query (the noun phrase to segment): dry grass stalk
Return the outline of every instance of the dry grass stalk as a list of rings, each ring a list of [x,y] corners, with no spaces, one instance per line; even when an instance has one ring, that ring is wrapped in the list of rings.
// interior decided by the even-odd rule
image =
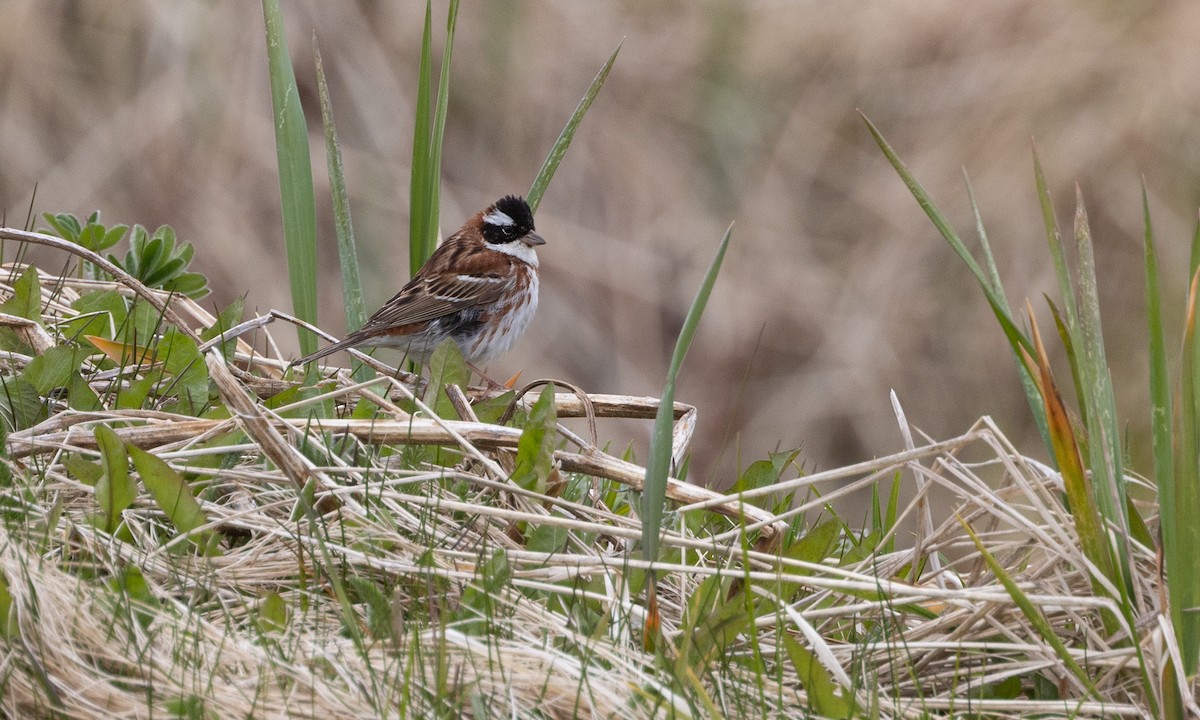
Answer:
[[[785,641],[807,647],[835,685],[887,718],[965,708],[999,717],[1047,714],[1146,716],[1134,652],[1123,637],[1107,637],[1099,613],[1110,601],[1094,597],[1072,524],[1047,469],[1021,456],[987,419],[956,439],[916,444],[894,455],[728,497],[678,482],[658,569],[664,637],[673,649],[713,631],[689,609],[709,578],[723,578],[725,592],[738,583],[774,605],[709,661],[690,660],[696,684],[681,686],[641,644],[643,609],[634,584],[647,563],[631,559],[639,524],[598,502],[584,504],[513,488],[496,459],[520,437],[511,427],[417,416],[370,421],[281,418],[210,354],[208,367],[234,418],[208,421],[155,411],[56,412],[39,427],[8,435],[6,461],[15,481],[1,489],[0,569],[13,602],[3,634],[3,710],[13,717],[136,717],[168,713],[193,700],[219,717],[423,715],[440,711],[487,715],[644,717],[692,707],[701,691],[727,715],[747,711],[801,718],[811,709],[806,683],[784,650]],[[92,426],[103,423],[192,477],[211,529],[224,537],[222,556],[197,557],[146,492],[123,514],[124,530],[117,538],[96,529],[94,487],[79,481],[66,465],[71,457],[96,458]],[[742,544],[745,532],[779,536],[846,495],[899,476],[911,495],[897,526],[864,547],[864,560],[807,562]],[[1093,673],[1095,693],[1058,668],[1058,658],[985,565],[959,519],[979,534],[1077,660]],[[1163,667],[1169,626],[1159,621],[1154,552],[1135,543],[1131,563],[1142,648],[1153,673]],[[554,455],[561,473],[592,484],[612,479],[636,490],[642,469],[588,447]],[[981,697],[981,686],[1037,676],[1057,683],[1063,702]],[[952,500],[955,512],[923,531],[918,545],[885,553],[885,542],[915,534],[934,494]],[[452,467],[406,462],[381,447],[418,448],[442,445],[460,461]],[[597,416],[647,416],[653,401],[588,396]],[[509,532],[512,527],[557,528],[564,540],[554,552],[537,551]],[[384,411],[391,403],[335,372],[324,398],[334,403],[375,396]],[[316,498],[336,498],[312,524],[299,511],[300,486],[316,477]],[[698,534],[684,517],[710,508],[735,518],[705,522]],[[76,281],[64,281],[50,310],[64,319]],[[582,627],[572,601],[599,610],[604,623]],[[339,582],[357,587],[348,615],[334,596]],[[791,491],[797,501],[773,511],[771,500]],[[587,403],[564,394],[565,415]],[[356,582],[391,592],[381,602]],[[287,613],[267,623],[275,597]],[[471,615],[482,592],[491,609]],[[905,567],[928,568],[915,583]],[[846,552],[866,536],[841,540]],[[753,658],[761,674],[736,659]],[[247,364],[279,365],[277,358]]]

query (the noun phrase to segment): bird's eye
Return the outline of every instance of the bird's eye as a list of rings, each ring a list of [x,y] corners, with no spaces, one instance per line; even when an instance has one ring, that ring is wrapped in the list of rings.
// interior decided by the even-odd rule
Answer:
[[[510,239],[514,237],[516,232],[514,226],[503,226],[501,231],[503,236]]]

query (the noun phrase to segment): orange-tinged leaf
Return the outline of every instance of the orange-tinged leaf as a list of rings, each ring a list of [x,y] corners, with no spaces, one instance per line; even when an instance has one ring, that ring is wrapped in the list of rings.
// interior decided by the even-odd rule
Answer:
[[[1090,480],[1085,470],[1078,443],[1070,417],[1052,376],[1049,362],[1032,309],[1027,302],[1027,306],[1038,371],[1034,376],[1042,395],[1052,447],[1084,553],[1108,579],[1113,577],[1112,559],[1104,535]]]
[[[646,651],[651,652],[655,649],[661,626],[661,620],[658,607],[656,583],[653,578],[653,571],[651,571],[651,579],[646,612],[646,617],[644,625],[643,646]]]
[[[86,339],[110,359],[119,364],[134,365],[140,365],[157,362],[154,349],[135,345],[134,346],[93,335],[85,335]]]

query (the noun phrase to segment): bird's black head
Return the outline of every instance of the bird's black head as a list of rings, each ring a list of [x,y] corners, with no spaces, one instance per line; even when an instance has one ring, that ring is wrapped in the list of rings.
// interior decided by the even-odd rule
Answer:
[[[521,239],[534,231],[534,222],[531,210],[525,200],[519,196],[508,195],[500,199],[484,212],[482,232],[486,241],[493,244],[502,244]]]

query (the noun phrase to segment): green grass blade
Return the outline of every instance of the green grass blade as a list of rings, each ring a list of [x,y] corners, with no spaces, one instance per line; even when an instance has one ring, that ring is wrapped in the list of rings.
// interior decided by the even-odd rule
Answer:
[[[642,499],[643,541],[644,556],[648,561],[656,558],[671,460],[674,395],[677,375],[694,336],[722,263],[731,237],[732,229],[731,224],[725,234],[687,315],[677,340],[653,428]]]
[[[1088,691],[1091,696],[1097,699],[1102,699],[1088,673],[1077,663],[1064,643],[1057,635],[1054,628],[1046,619],[1037,606],[1033,604],[1003,567],[985,547],[982,542],[970,526],[960,518],[960,523],[975,545],[982,558],[1039,635],[1055,652],[1063,664]]]
[[[1151,408],[1151,431],[1155,474],[1160,502],[1161,529],[1164,538],[1175,538],[1175,525],[1178,520],[1187,520],[1176,516],[1182,510],[1173,503],[1175,495],[1172,438],[1172,411],[1161,306],[1160,277],[1146,189],[1143,183],[1144,243],[1144,260],[1148,338],[1149,377]],[[1168,554],[1166,559],[1168,566],[1173,567],[1173,558]],[[1164,549],[1169,553],[1174,549],[1172,542]]]
[[[1127,537],[1128,520],[1125,516],[1126,498],[1119,427],[1115,403],[1115,397],[1104,348],[1093,249],[1087,216],[1081,193],[1077,190],[1077,204],[1075,234],[1078,263],[1078,332],[1072,334],[1077,357],[1083,395],[1078,401],[1087,408],[1089,464],[1092,471],[1098,506],[1105,517],[1123,532],[1117,534],[1118,543]],[[1128,554],[1121,552],[1117,558],[1125,558]]]
[[[340,148],[321,55],[314,35],[313,48],[327,156],[341,274],[345,317],[347,330],[358,329],[365,321],[366,317],[360,271],[345,180],[342,154]],[[371,371],[358,360],[354,360],[354,377],[361,382],[370,378]]]
[[[263,0],[277,155],[284,236],[294,314],[300,319],[313,324],[317,324],[316,277],[316,225],[313,183],[306,125],[287,46],[279,0]],[[302,355],[316,350],[316,339],[310,333],[298,332]]]
[[[428,187],[429,201],[427,226],[429,233],[426,238],[427,245],[421,249],[426,254],[421,259],[422,265],[436,247],[439,224],[440,198],[440,174],[443,138],[447,113],[450,88],[450,70],[459,0],[451,0],[447,22],[447,31],[440,71],[438,91],[429,151],[428,176]]]
[[[1191,247],[1189,269],[1189,277],[1194,277],[1199,267],[1200,269],[1200,220],[1199,218],[1195,227]]]
[[[431,120],[432,65],[431,34],[431,4],[427,0],[421,53],[419,66],[410,179],[410,273],[415,274],[433,251],[436,241],[436,230],[431,229],[429,225],[431,198],[429,191],[430,179],[430,146],[432,137]]]
[[[1174,469],[1173,495],[1160,497],[1160,503],[1164,517],[1163,536],[1166,567],[1169,574],[1170,612],[1180,643],[1184,675],[1194,676],[1200,663],[1200,614],[1194,611],[1200,604],[1200,576],[1195,563],[1195,554],[1200,546],[1200,525],[1193,518],[1200,499],[1200,394],[1200,339],[1197,335],[1195,325],[1200,296],[1200,272],[1192,275],[1187,307],[1181,365],[1180,400],[1175,412],[1179,420]],[[1172,533],[1168,536],[1165,519],[1168,514],[1177,514],[1188,521],[1173,523]]]
[[[326,144],[328,168],[331,184],[333,207],[343,285],[343,296],[347,329],[360,328],[366,318],[360,272],[345,180],[342,154],[340,148],[321,55],[314,36],[314,58]]]
[[[1043,170],[1035,146],[1033,152],[1036,188],[1042,213],[1046,236],[1062,298],[1067,327],[1074,333],[1077,322],[1075,295],[1066,264],[1062,241],[1055,216],[1053,205],[1048,190]]]
[[[975,276],[1015,352],[1020,356],[1020,347],[1031,354],[1033,349],[1029,340],[1017,328],[1006,308],[1006,301],[996,292],[987,276],[950,225],[948,220],[934,204],[928,194],[904,164],[871,121],[859,112],[876,142],[938,231]]]
[[[996,302],[1005,315],[1012,317],[1011,309],[1008,303],[994,258],[969,176],[964,167],[963,177],[971,206],[984,259],[984,263]],[[1029,369],[1022,360],[1018,350],[1014,349],[1014,359],[1026,398],[1036,425],[1045,447],[1051,448],[1051,440],[1042,400],[1038,392],[1037,385]]]
[[[614,64],[623,43],[623,39],[614,50],[593,80],[577,107],[560,134],[538,173],[526,199],[532,211],[536,212],[545,191],[572,141],[576,131],[607,78]]]

